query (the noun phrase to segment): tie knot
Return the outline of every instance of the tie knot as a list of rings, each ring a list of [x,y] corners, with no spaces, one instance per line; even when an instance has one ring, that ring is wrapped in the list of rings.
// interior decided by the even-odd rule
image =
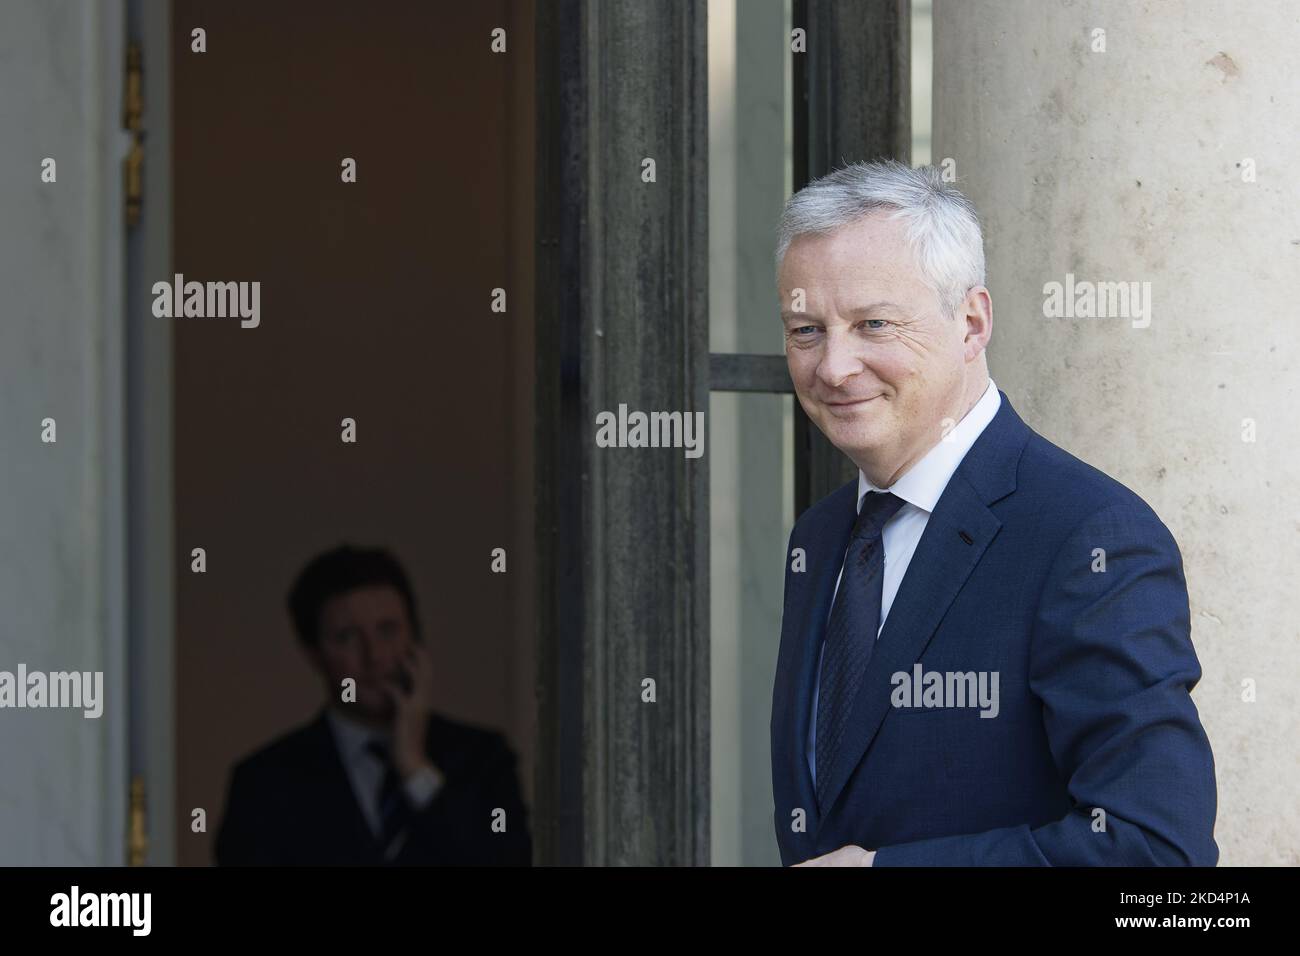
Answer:
[[[905,504],[904,500],[889,492],[881,492],[869,491],[863,499],[853,533],[854,538],[866,536],[873,537],[880,535],[886,522]]]

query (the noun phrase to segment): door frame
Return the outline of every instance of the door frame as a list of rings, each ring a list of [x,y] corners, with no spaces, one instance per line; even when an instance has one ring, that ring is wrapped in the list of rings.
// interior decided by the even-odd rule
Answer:
[[[142,57],[143,195],[139,225],[126,229],[126,392],[127,560],[127,649],[130,710],[127,761],[128,780],[141,786],[126,809],[130,822],[127,842],[148,866],[175,866],[180,829],[176,806],[175,610],[177,557],[174,540],[172,324],[152,316],[152,282],[172,276],[171,57],[172,2],[126,0],[126,41],[139,47]],[[125,48],[116,66],[119,77],[124,73]]]
[[[694,472],[665,472],[648,495],[625,464],[593,449],[594,414],[617,403],[619,388],[609,369],[627,370],[628,352],[648,347],[637,324],[650,314],[676,346],[660,383],[631,378],[626,385],[672,409],[707,409],[709,391],[793,392],[783,355],[709,355],[707,309],[707,139],[707,35],[705,0],[669,5],[638,5],[610,0],[554,0],[537,7],[537,567],[539,736],[535,811],[537,862],[555,864],[708,864],[709,841],[708,453]],[[819,39],[794,58],[794,189],[829,171],[831,163],[888,156],[910,161],[910,0],[793,0],[793,24]],[[795,516],[856,475],[856,468],[811,423],[795,401]],[[644,721],[625,732],[626,658],[657,661],[681,683],[675,709],[665,709],[662,724]],[[627,159],[657,148],[660,168],[674,170],[673,194],[645,196],[640,204],[627,202]],[[660,634],[649,635],[609,612],[610,601],[642,598],[647,591],[629,585],[629,567],[651,580],[662,596],[658,604],[635,605],[634,619],[663,623],[663,601],[678,602],[678,614]],[[635,262],[655,229],[674,237],[667,259],[639,272]],[[673,537],[660,526],[665,499],[689,535]],[[616,57],[635,59],[646,49],[658,53],[626,70]],[[618,293],[630,282],[638,291],[634,299]]]

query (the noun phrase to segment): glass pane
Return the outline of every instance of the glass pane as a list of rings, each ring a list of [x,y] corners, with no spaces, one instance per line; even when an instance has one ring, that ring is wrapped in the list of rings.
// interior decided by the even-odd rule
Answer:
[[[780,865],[774,834],[769,732],[772,689],[779,643],[784,574],[784,550],[793,521],[793,396],[757,393],[713,393],[710,403],[710,501],[712,861],[715,865]]]
[[[784,549],[793,520],[793,400],[792,395],[714,392],[710,402],[711,676],[711,857],[714,865],[779,865],[773,822],[769,727],[772,689],[780,632]],[[776,225],[791,183],[789,0],[709,0],[710,218],[710,349],[715,353],[784,354],[773,259]]]
[[[911,121],[912,125],[911,146],[913,166],[930,165],[932,153],[931,138],[932,104],[931,96],[933,69],[932,34],[932,0],[912,0],[910,25],[911,31],[910,53],[911,57]]]
[[[709,0],[709,115],[710,351],[781,355],[784,350],[774,267],[775,231],[783,205],[790,192],[791,137],[789,120],[790,58],[788,51],[790,15],[789,0]]]

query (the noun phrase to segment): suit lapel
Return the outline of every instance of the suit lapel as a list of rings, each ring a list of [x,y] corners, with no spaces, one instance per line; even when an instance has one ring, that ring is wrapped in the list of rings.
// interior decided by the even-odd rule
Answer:
[[[779,653],[777,694],[773,709],[774,743],[773,763],[781,772],[778,779],[796,782],[795,794],[777,794],[778,807],[803,808],[807,814],[808,834],[816,833],[817,803],[807,762],[806,743],[818,653],[837,575],[855,520],[857,478],[835,492],[825,521],[800,540],[807,550],[807,568],[804,586],[792,589],[793,603],[783,614],[783,630]]]
[[[377,844],[358,802],[349,776],[343,764],[334,734],[323,710],[312,726],[313,762],[322,780],[318,792],[312,795],[316,811],[322,820],[327,821],[327,828],[324,832],[331,834],[330,839],[339,839],[359,857],[366,859],[378,859]]]
[[[829,769],[827,798],[818,820],[824,820],[875,737],[889,709],[890,678],[897,672],[911,673],[953,601],[1002,526],[987,506],[1015,491],[1015,471],[1029,432],[1001,391],[1001,403],[996,415],[966,454],[939,499],[914,552],[868,664],[866,675],[852,706],[840,753]],[[824,630],[824,616],[812,618],[820,635]],[[838,567],[829,573],[832,588]],[[851,525],[844,533],[846,547]]]

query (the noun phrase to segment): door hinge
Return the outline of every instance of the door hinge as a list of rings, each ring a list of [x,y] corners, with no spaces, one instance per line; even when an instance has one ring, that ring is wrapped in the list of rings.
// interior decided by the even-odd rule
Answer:
[[[145,866],[148,844],[146,817],[145,784],[143,777],[138,776],[133,778],[130,787],[127,857],[129,866]]]
[[[123,127],[131,133],[131,146],[123,162],[124,182],[125,217],[128,228],[138,225],[142,209],[143,191],[142,177],[144,156],[142,115],[143,109],[142,55],[139,43],[128,44],[124,93]]]

